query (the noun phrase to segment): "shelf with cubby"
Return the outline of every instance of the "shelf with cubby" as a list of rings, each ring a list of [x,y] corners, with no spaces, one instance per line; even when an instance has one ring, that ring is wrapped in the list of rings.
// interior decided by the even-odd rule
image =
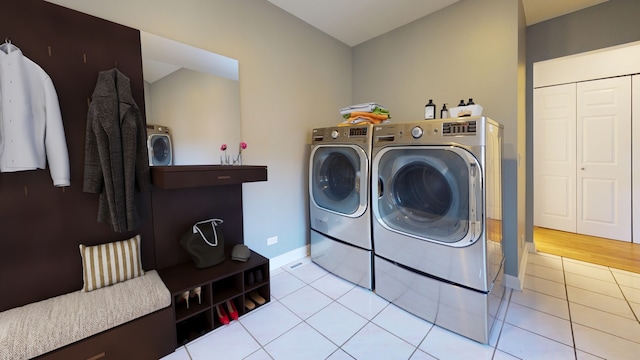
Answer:
[[[159,274],[172,295],[176,329],[176,348],[216,328],[223,325],[217,315],[216,306],[225,306],[226,301],[232,301],[240,317],[241,316],[270,301],[269,260],[252,251],[249,258],[246,262],[232,261],[228,253],[225,262],[209,268],[198,269],[190,262],[177,265],[159,270]],[[263,300],[263,304],[259,304],[254,300],[256,294]],[[246,300],[250,300],[255,306],[244,307]],[[183,296],[188,293],[189,303],[188,309]],[[195,288],[200,288],[200,299],[194,292]]]

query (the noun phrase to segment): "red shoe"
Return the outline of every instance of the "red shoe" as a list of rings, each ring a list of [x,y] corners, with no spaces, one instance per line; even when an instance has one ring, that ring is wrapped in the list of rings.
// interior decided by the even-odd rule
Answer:
[[[230,321],[224,309],[221,305],[216,305],[216,309],[218,318],[221,323],[225,325],[230,323]]]
[[[234,320],[238,320],[239,314],[238,316],[238,312],[235,307],[233,301],[230,300],[226,302],[226,307],[230,317]]]

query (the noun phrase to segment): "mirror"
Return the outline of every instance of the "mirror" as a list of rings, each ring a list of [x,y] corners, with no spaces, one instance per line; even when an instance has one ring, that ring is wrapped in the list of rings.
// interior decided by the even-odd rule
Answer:
[[[223,143],[229,145],[226,154],[230,157],[238,153],[238,147],[241,140],[240,129],[239,73],[237,60],[155,35],[141,31],[141,44],[145,92],[145,103],[147,124],[163,125],[170,129],[174,165],[201,165],[220,164],[223,153],[220,148]]]

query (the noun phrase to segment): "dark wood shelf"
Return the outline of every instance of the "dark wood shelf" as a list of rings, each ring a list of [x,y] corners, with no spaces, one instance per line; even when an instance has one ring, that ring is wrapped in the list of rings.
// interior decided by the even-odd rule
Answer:
[[[154,186],[165,189],[176,189],[239,184],[248,182],[267,181],[267,166],[247,166],[243,165],[239,166],[217,165],[178,165],[176,166],[152,166],[151,171],[152,181]]]
[[[203,269],[197,269],[193,263],[189,262],[158,270],[163,281],[171,293],[173,299],[172,303],[176,330],[176,347],[194,339],[222,325],[218,319],[215,307],[228,301],[232,301],[241,316],[251,310],[244,308],[245,299],[250,299],[250,293],[255,291],[268,302],[270,298],[270,284],[269,263],[268,259],[252,251],[249,259],[245,262],[232,261],[229,252],[225,261],[218,265]],[[201,286],[201,302],[199,303],[197,297],[190,297],[190,305],[188,310],[184,301],[178,302],[181,294]],[[263,278],[261,282],[248,283],[249,273],[262,272]]]

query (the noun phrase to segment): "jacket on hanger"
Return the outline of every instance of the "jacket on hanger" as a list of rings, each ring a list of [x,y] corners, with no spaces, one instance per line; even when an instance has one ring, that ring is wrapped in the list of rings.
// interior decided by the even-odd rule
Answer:
[[[117,69],[100,72],[89,109],[86,132],[84,177],[83,190],[90,193],[99,193],[98,221],[111,224],[114,231],[118,232],[131,231],[138,227],[142,219],[140,211],[140,192],[150,189],[150,173],[146,143],[146,129],[142,115],[132,96],[129,79]]]
[[[54,186],[70,186],[69,157],[57,94],[51,79],[41,67],[23,55],[20,49],[6,41],[0,47],[0,105],[1,109],[0,126],[0,172],[12,172],[39,169],[46,169],[47,161]]]

